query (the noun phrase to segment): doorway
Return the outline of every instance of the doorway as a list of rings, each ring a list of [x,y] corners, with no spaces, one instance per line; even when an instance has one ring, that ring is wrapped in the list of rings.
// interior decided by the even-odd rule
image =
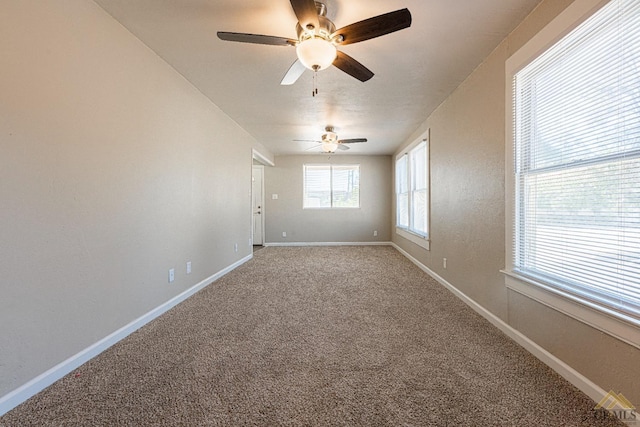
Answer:
[[[264,245],[264,179],[264,166],[260,165],[253,165],[252,170],[252,210],[253,216],[252,237],[253,247]]]

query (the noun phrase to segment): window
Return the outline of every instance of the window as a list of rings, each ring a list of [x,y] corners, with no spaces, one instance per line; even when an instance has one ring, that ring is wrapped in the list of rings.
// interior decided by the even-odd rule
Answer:
[[[612,0],[539,56],[518,66],[519,57],[506,65],[511,86],[511,132],[513,163],[507,177],[507,191],[511,192],[512,221],[510,233],[511,247],[506,273],[561,297],[635,325],[640,325],[640,3],[636,0]],[[564,15],[578,16],[579,5],[572,5]],[[629,341],[639,345],[637,332]],[[609,333],[626,334],[605,328]]]
[[[429,221],[429,178],[428,155],[428,139],[424,138],[410,146],[407,150],[399,155],[396,160],[396,226],[398,234],[428,249],[428,242],[429,232],[428,227]]]
[[[304,183],[303,208],[359,208],[359,165],[310,165],[306,164],[303,166],[304,172]]]

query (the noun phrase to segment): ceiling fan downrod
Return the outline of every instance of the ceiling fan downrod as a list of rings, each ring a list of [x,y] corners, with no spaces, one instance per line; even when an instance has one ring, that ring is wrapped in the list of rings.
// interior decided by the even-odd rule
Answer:
[[[315,1],[315,4],[318,16],[321,16],[326,17],[327,11],[326,3],[325,5],[324,3],[317,1]]]

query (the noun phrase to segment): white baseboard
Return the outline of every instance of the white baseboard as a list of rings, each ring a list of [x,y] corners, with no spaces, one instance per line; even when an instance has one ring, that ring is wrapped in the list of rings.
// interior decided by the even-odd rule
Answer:
[[[317,246],[389,246],[393,244],[390,242],[271,242],[263,244],[266,247],[294,247]]]
[[[218,279],[251,259],[253,255],[251,254],[209,277],[161,305],[88,347],[36,377],[4,396],[0,397],[0,416],[12,409],[63,377],[102,352],[175,306]]]
[[[417,266],[449,290],[479,314],[520,345],[588,396],[595,402],[598,402],[608,393],[583,375],[520,332],[515,329],[462,292],[394,243],[390,244]]]

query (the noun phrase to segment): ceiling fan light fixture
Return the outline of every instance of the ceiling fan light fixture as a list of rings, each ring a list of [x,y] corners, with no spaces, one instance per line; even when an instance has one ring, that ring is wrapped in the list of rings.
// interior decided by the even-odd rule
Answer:
[[[338,143],[334,142],[323,142],[322,145],[322,151],[326,153],[335,153],[338,147]]]
[[[297,55],[300,61],[306,68],[316,71],[325,69],[332,65],[337,55],[337,48],[329,41],[320,37],[314,37],[301,41],[296,48]]]

